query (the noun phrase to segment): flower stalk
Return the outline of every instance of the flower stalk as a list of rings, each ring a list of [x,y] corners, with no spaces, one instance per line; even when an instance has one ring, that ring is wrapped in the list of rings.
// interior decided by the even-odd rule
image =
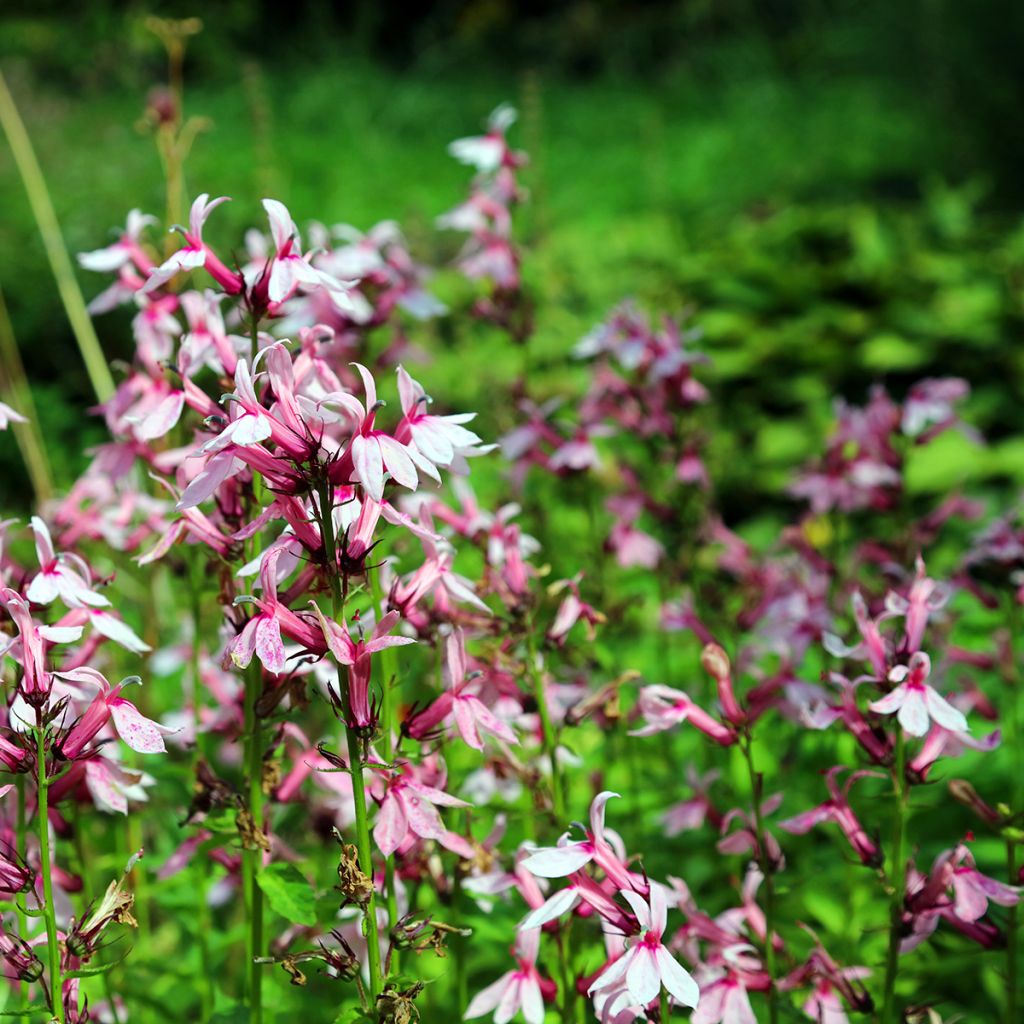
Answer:
[[[44,904],[43,912],[47,938],[51,1011],[54,1017],[60,1024],[64,1023],[63,989],[61,967],[61,954],[53,896],[52,873],[49,830],[48,795],[49,783],[46,766],[46,740],[45,729],[38,725],[35,730],[37,762],[37,820]]]

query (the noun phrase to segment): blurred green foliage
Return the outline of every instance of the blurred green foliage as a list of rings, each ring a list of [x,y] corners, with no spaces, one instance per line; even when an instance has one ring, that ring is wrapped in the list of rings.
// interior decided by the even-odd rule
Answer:
[[[977,422],[998,439],[1015,427],[1009,380],[1020,382],[1021,282],[1024,234],[990,185],[945,186],[949,149],[928,97],[841,55],[871,22],[829,24],[799,58],[781,59],[814,24],[809,14],[784,30],[778,12],[757,25],[680,7],[663,16],[682,56],[653,59],[643,75],[626,75],[638,38],[657,21],[652,7],[621,41],[603,40],[609,59],[581,69],[562,53],[537,61],[527,40],[501,69],[454,61],[453,53],[485,54],[489,30],[460,27],[443,58],[425,41],[450,12],[407,25],[407,37],[421,39],[414,64],[401,69],[381,41],[349,31],[327,8],[300,4],[292,23],[280,26],[257,9],[228,3],[207,14],[207,30],[190,44],[186,113],[210,119],[188,162],[188,189],[235,197],[213,225],[214,242],[230,248],[261,215],[258,199],[271,193],[287,202],[300,224],[312,217],[367,226],[384,217],[399,218],[420,258],[443,266],[456,242],[433,231],[432,218],[459,200],[466,175],[444,152],[446,140],[472,131],[496,102],[510,98],[524,110],[518,141],[532,153],[531,202],[520,225],[540,314],[534,345],[538,393],[565,387],[560,356],[624,294],[671,313],[693,304],[730,417],[716,440],[726,465],[744,464],[723,486],[727,512],[772,500],[787,466],[813,452],[827,426],[832,395],[861,398],[872,380],[890,381],[897,390],[922,373],[962,373],[974,384]],[[162,173],[150,133],[140,125],[146,89],[164,79],[161,47],[143,27],[141,6],[87,4],[80,24],[13,9],[6,13],[0,53],[40,156],[71,250],[100,246],[131,205],[162,213]],[[76,453],[103,433],[81,415],[91,399],[11,159],[0,148],[0,185],[10,200],[0,221],[0,274],[61,480],[81,464]],[[449,365],[463,392],[466,361],[478,371],[475,394],[460,396],[461,405],[478,403],[490,379],[516,367],[518,355],[494,352],[495,338],[453,338],[443,323],[437,331],[458,354]],[[995,450],[947,473],[1017,476],[1018,451]],[[9,482],[7,506],[28,500],[14,445],[4,444],[0,466]],[[113,315],[98,324],[112,359],[128,353],[127,317]],[[269,29],[310,44],[285,61],[267,54]],[[460,18],[504,25],[509,12],[464,4]],[[526,11],[521,32],[532,39],[555,15]],[[326,56],[317,25],[346,44]],[[598,12],[598,28],[615,24],[615,4]],[[459,298],[459,283],[443,274],[437,287]],[[100,280],[80,274],[87,297],[100,289]],[[672,34],[675,16],[689,19],[687,33]],[[495,411],[496,430],[512,413]],[[584,18],[579,4],[562,17]]]

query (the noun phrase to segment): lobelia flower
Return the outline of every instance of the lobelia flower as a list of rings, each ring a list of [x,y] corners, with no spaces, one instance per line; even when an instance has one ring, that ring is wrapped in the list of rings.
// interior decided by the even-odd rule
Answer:
[[[375,724],[376,718],[370,706],[369,691],[371,676],[371,656],[384,649],[417,643],[414,638],[389,635],[400,619],[400,613],[394,610],[385,614],[375,626],[369,640],[353,640],[345,624],[326,619],[314,603],[314,610],[328,648],[339,664],[347,667],[347,705],[351,720],[347,724],[354,728],[369,729]],[[391,685],[393,681],[388,679],[384,685]]]
[[[417,714],[407,725],[406,731],[415,739],[424,736],[444,721],[453,719],[463,741],[472,748],[482,751],[484,747],[481,730],[509,743],[518,743],[518,739],[510,727],[493,713],[471,690],[474,677],[480,673],[467,674],[467,666],[464,635],[461,629],[455,628],[446,641],[446,652],[449,674],[450,688],[433,701],[425,710]]]
[[[640,937],[622,956],[611,964],[590,987],[588,995],[615,987],[624,980],[631,1000],[642,1007],[648,1005],[664,987],[677,1003],[690,1007],[696,1007],[700,998],[700,990],[696,981],[672,956],[662,941],[667,922],[667,904],[664,891],[660,886],[652,885],[648,902],[631,890],[624,890],[620,893],[632,910],[640,926]]]
[[[1008,907],[1019,904],[1022,897],[1022,890],[1020,886],[1009,885],[983,874],[978,870],[972,853],[964,844],[960,844],[946,857],[953,868],[951,883],[953,894],[953,910],[960,919],[970,922],[978,921],[987,911],[989,902]]]
[[[122,740],[132,749],[140,753],[166,753],[162,734],[176,732],[143,716],[131,702],[121,697],[121,691],[126,686],[143,682],[138,676],[129,677],[113,687],[102,674],[88,666],[55,673],[58,677],[66,681],[96,687],[100,691],[84,714],[75,721],[59,742],[57,749],[61,756],[68,760],[75,760],[111,720]]]
[[[40,571],[32,580],[25,593],[27,600],[35,604],[46,605],[52,603],[59,596],[68,607],[78,607],[83,605],[99,607],[108,606],[110,602],[104,597],[92,591],[90,581],[91,574],[88,567],[79,556],[69,553],[55,553],[49,529],[38,516],[33,516],[30,524],[35,536],[35,544]]]
[[[593,862],[622,889],[633,888],[634,883],[632,874],[610,844],[605,834],[605,811],[608,800],[620,796],[615,792],[603,791],[594,798],[590,811],[590,829],[586,831],[587,839],[580,841],[569,841],[567,832],[562,836],[557,846],[539,849],[524,860],[522,867],[541,878],[559,878],[578,872],[587,864]]]
[[[226,652],[237,667],[245,669],[250,664],[254,654],[268,672],[279,675],[285,671],[286,656],[281,633],[281,623],[277,613],[276,565],[281,553],[281,547],[269,549],[263,559],[260,571],[263,598],[260,611],[246,622],[245,626],[228,645]]]
[[[116,242],[104,248],[78,254],[78,263],[85,269],[98,272],[112,272],[120,269],[130,262],[134,264],[142,274],[148,274],[153,267],[152,261],[142,248],[140,238],[146,227],[157,222],[155,216],[143,214],[139,209],[132,209],[128,214],[125,228]]]
[[[888,678],[899,685],[884,697],[869,704],[870,709],[880,714],[897,714],[899,723],[909,735],[917,737],[923,736],[928,732],[930,718],[946,729],[955,732],[967,732],[969,728],[965,717],[926,682],[931,668],[930,656],[917,650],[911,657],[908,666],[897,665],[890,672]]]
[[[444,828],[436,806],[457,807],[470,806],[467,802],[446,793],[442,790],[419,782],[412,773],[411,767],[406,764],[388,778],[378,817],[373,832],[375,841],[383,854],[388,856],[418,838],[437,841],[440,845],[466,859],[472,859],[475,853],[473,846],[460,836]]]
[[[545,1014],[544,1005],[545,988],[550,999],[554,997],[554,986],[551,981],[542,977],[536,966],[540,935],[540,929],[531,929],[518,933],[513,950],[517,966],[473,997],[463,1015],[464,1021],[483,1016],[492,1012],[495,1024],[506,1024],[521,1010],[528,1024],[543,1024]]]
[[[450,468],[457,457],[492,451],[494,446],[483,446],[480,437],[462,425],[476,418],[476,413],[465,413],[442,416],[427,414],[426,409],[431,400],[420,385],[400,365],[397,369],[398,386],[403,418],[395,432],[396,440],[416,449],[421,456],[436,467]]]
[[[828,801],[796,816],[779,822],[779,828],[792,834],[805,834],[818,824],[830,821],[837,824],[862,862],[867,866],[878,867],[883,860],[879,847],[867,834],[853,812],[848,802],[849,789],[857,780],[866,777],[881,777],[879,773],[871,771],[860,771],[852,772],[841,790],[837,783],[838,775],[847,769],[842,766],[836,766],[825,772],[826,784],[831,797]]]
[[[5,587],[0,593],[0,604],[6,609],[19,631],[19,639],[8,642],[6,647],[0,647],[0,654],[9,654],[21,663],[23,670],[23,676],[19,683],[19,693],[33,707],[40,708],[47,700],[51,687],[51,677],[46,668],[44,643],[69,643],[79,639],[83,632],[82,626],[37,625],[32,618],[27,603],[17,592]]]
[[[646,736],[670,729],[683,722],[689,722],[720,745],[728,746],[737,741],[737,735],[733,729],[721,723],[701,708],[685,692],[660,684],[641,687],[637,707],[647,724],[629,734],[635,736]]]
[[[905,617],[905,634],[901,648],[907,652],[919,651],[929,616],[945,607],[952,595],[950,586],[927,577],[925,563],[919,555],[916,561],[916,573],[906,598],[892,591],[886,595],[885,607],[888,615]]]
[[[229,270],[202,240],[202,232],[206,221],[214,209],[230,199],[222,196],[211,201],[207,192],[198,196],[191,206],[188,231],[179,228],[184,237],[186,244],[158,267],[152,270],[142,288],[142,293],[149,293],[163,286],[179,273],[204,268],[228,294],[235,295],[241,292],[244,283],[240,275]]]

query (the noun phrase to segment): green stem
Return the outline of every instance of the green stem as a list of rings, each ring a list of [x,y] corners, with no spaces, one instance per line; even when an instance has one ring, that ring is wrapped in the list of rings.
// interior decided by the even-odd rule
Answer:
[[[12,424],[13,432],[31,481],[37,502],[41,504],[51,498],[54,492],[52,474],[30,385],[27,380],[3,294],[0,289],[0,380],[15,410],[26,417],[29,422]]]
[[[353,786],[357,848],[360,868],[372,882],[375,876],[370,841],[369,817],[367,812],[362,745],[357,731],[346,723],[351,720],[347,681],[343,686],[339,670],[339,690],[342,701],[350,770]],[[336,621],[344,616],[345,594],[339,578],[337,560],[337,545],[332,514],[333,508],[332,487],[325,478],[317,489],[317,517],[324,547],[325,567],[332,595],[332,614]],[[380,946],[375,885],[371,885],[369,898],[364,913],[364,932],[366,936],[370,986],[371,1009],[375,1009],[377,996],[383,991],[383,976]]]
[[[892,889],[890,911],[890,928],[886,966],[881,1024],[896,1024],[899,1019],[895,1005],[895,986],[897,975],[906,879],[906,826],[908,789],[905,777],[905,742],[902,729],[897,726],[893,778],[896,809],[893,840],[893,850],[889,870],[889,882]]]
[[[258,883],[258,874],[262,858],[262,851],[258,844],[243,851],[243,874],[247,897],[248,925],[247,961],[250,1016],[251,1024],[261,1024],[263,1017],[262,994],[262,968],[256,959],[265,955],[263,931],[263,895]],[[262,753],[262,739],[260,723],[256,707],[262,688],[262,674],[260,664],[255,658],[247,670],[245,684],[244,723],[246,770],[248,786],[248,804],[255,829],[263,830]]]
[[[1006,1018],[1007,1024],[1018,1024],[1018,981],[1019,917],[1018,907],[1015,903],[1008,910],[1006,958],[1007,970],[1007,1011]],[[1017,885],[1016,847],[1013,840],[1008,840],[1006,845],[1008,880],[1011,885]]]
[[[660,1018],[661,1024],[663,1024],[670,1019],[671,1011],[668,993],[663,987],[660,993]]]
[[[543,667],[538,659],[534,634],[534,625],[532,619],[528,622],[526,638],[529,669],[533,683],[534,697],[538,707],[542,730],[542,750],[550,760],[551,774],[552,806],[557,820],[563,823],[565,816],[565,795],[557,753],[557,735],[551,717],[547,699]]]
[[[361,746],[356,730],[346,726],[346,731],[355,806],[355,820],[357,847],[361,869],[371,880],[375,876],[371,851],[369,821],[366,805],[365,785],[363,775],[363,760]],[[377,996],[382,992],[382,968],[376,906],[375,888],[371,887],[371,893],[364,913],[365,931],[367,942],[371,1003],[375,1008]]]
[[[390,763],[394,754],[395,713],[394,690],[398,676],[395,660],[396,652],[394,648],[385,648],[379,653],[381,669],[381,700],[382,750],[385,761]],[[395,862],[393,854],[385,858],[385,896],[388,914],[389,926],[393,928],[398,920],[397,893],[395,882]],[[385,613],[385,601],[380,581],[380,570],[369,574],[371,593],[379,622]],[[399,970],[399,951],[397,947],[392,950],[391,964],[396,974]]]
[[[766,834],[762,809],[762,780],[757,772],[753,756],[753,738],[748,733],[741,739],[741,748],[747,765],[752,793],[758,853],[757,860],[764,879],[765,907],[765,966],[769,979],[768,995],[770,1024],[777,1024],[779,1015],[778,993],[776,984],[777,968],[774,944],[775,892],[772,866],[769,862],[765,838]]]
[[[56,1020],[63,1024],[64,1014],[61,969],[61,952],[58,938],[51,873],[51,861],[48,820],[48,779],[46,769],[46,750],[45,731],[40,725],[35,728],[36,739],[38,783],[37,802],[37,822],[39,835],[41,868],[43,885],[44,912],[49,960],[49,977],[51,996],[51,1009]]]
[[[69,321],[74,334],[96,397],[102,402],[111,396],[115,389],[107,362],[92,324],[63,239],[47,186],[24,125],[4,78],[0,72],[0,120],[13,154]]]

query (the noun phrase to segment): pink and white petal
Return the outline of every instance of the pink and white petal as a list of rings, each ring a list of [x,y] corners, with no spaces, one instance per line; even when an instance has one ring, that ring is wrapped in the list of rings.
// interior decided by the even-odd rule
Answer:
[[[627,987],[633,1000],[644,1007],[658,995],[661,985],[656,958],[653,950],[649,947],[641,945],[632,949],[632,960],[626,972]]]
[[[909,735],[917,737],[923,736],[927,733],[929,725],[929,715],[924,696],[920,690],[912,689],[907,694],[901,706],[897,716],[900,724]]]
[[[679,1004],[689,1007],[696,1007],[700,998],[700,990],[696,981],[672,956],[666,947],[660,945],[655,952],[658,969],[663,985]]]
[[[197,506],[214,494],[217,489],[230,474],[236,463],[233,451],[223,451],[208,459],[203,469],[187,486],[176,504],[178,511]]]
[[[474,1019],[492,1012],[497,1007],[513,979],[514,973],[510,971],[482,990],[471,1000],[463,1015],[464,1020]]]
[[[986,913],[988,906],[988,899],[974,884],[970,876],[964,872],[953,875],[952,884],[954,895],[954,910],[957,916],[963,920],[969,922],[977,921]]]
[[[402,486],[413,491],[417,487],[418,479],[415,467],[405,446],[390,436],[378,433],[377,438],[381,451],[384,464],[393,479]]]
[[[285,669],[285,652],[281,635],[280,624],[276,617],[261,614],[258,618],[255,636],[255,652],[260,661],[269,672],[276,674],[282,674]]]
[[[927,685],[925,693],[925,699],[928,713],[932,719],[945,729],[954,732],[966,732],[970,729],[967,720],[963,714],[931,687]]]
[[[635,949],[627,952],[609,965],[598,977],[588,990],[588,995],[597,991],[601,991],[616,987],[624,979],[631,963]]]
[[[653,929],[651,909],[647,902],[637,893],[625,889],[621,891],[622,897],[629,905],[640,926],[641,931],[645,932]]]
[[[80,639],[84,631],[84,627],[78,626],[38,626],[38,633],[41,638],[49,642],[63,644],[75,642]]]
[[[382,502],[384,485],[382,452],[376,438],[357,435],[352,440],[350,448],[353,464],[355,478],[375,501]]]
[[[35,539],[35,549],[40,566],[45,568],[53,562],[56,557],[49,529],[44,521],[39,516],[32,516],[30,520],[30,526],[33,531]]]
[[[538,929],[549,922],[557,919],[577,906],[580,901],[580,896],[573,885],[556,892],[541,905],[526,915],[520,923],[519,928],[524,931]]]
[[[551,878],[564,877],[580,869],[593,859],[593,849],[590,843],[570,843],[563,846],[540,849],[523,860],[521,866],[538,877]]]
[[[127,799],[121,789],[114,785],[111,773],[103,758],[86,761],[85,774],[86,786],[97,808],[112,813],[127,814]]]
[[[439,840],[443,838],[446,831],[437,810],[432,804],[412,793],[406,792],[402,799],[409,827],[415,834],[425,839],[432,839]]]
[[[494,1024],[508,1024],[520,1009],[523,977],[521,972],[517,971],[512,974],[510,981],[501,998],[493,1017]]]
[[[778,827],[791,834],[804,834],[817,825],[830,820],[832,816],[832,808],[828,805],[821,805],[778,823]]]
[[[137,439],[145,441],[153,440],[164,436],[175,426],[180,418],[184,404],[184,391],[175,391],[168,395],[146,416],[135,426],[134,433]]]
[[[94,611],[91,616],[91,620],[95,629],[103,636],[133,653],[141,654],[150,651],[151,647],[139,638],[126,623],[108,612]]]
[[[364,400],[367,412],[368,414],[377,401],[377,395],[375,382],[373,377],[369,370],[363,365],[357,362],[351,363],[357,370],[362,380],[364,388]]]
[[[401,802],[395,794],[388,792],[381,806],[373,833],[375,842],[383,855],[389,856],[399,847],[404,840],[408,831],[408,824],[404,808]]]
[[[51,604],[59,595],[60,589],[56,573],[40,571],[33,579],[25,592],[25,596],[30,603],[41,605]]]
[[[591,805],[590,814],[591,833],[596,838],[600,839],[603,835],[606,805],[611,798],[620,798],[620,794],[610,791],[601,791],[594,799]]]
[[[544,1024],[545,1011],[543,997],[538,983],[535,977],[529,976],[523,978],[521,985],[521,1005],[524,1019],[529,1024]]]
[[[122,740],[132,749],[140,753],[162,753],[166,751],[161,726],[142,715],[131,702],[121,699],[116,699],[110,702],[111,715],[118,733]]]
[[[452,707],[453,714],[456,726],[461,737],[468,746],[479,751],[483,750],[484,745],[477,729],[473,713],[468,700],[454,699]]]
[[[898,712],[907,696],[908,690],[905,685],[900,685],[880,699],[872,702],[868,705],[871,710],[880,714],[890,714]]]

